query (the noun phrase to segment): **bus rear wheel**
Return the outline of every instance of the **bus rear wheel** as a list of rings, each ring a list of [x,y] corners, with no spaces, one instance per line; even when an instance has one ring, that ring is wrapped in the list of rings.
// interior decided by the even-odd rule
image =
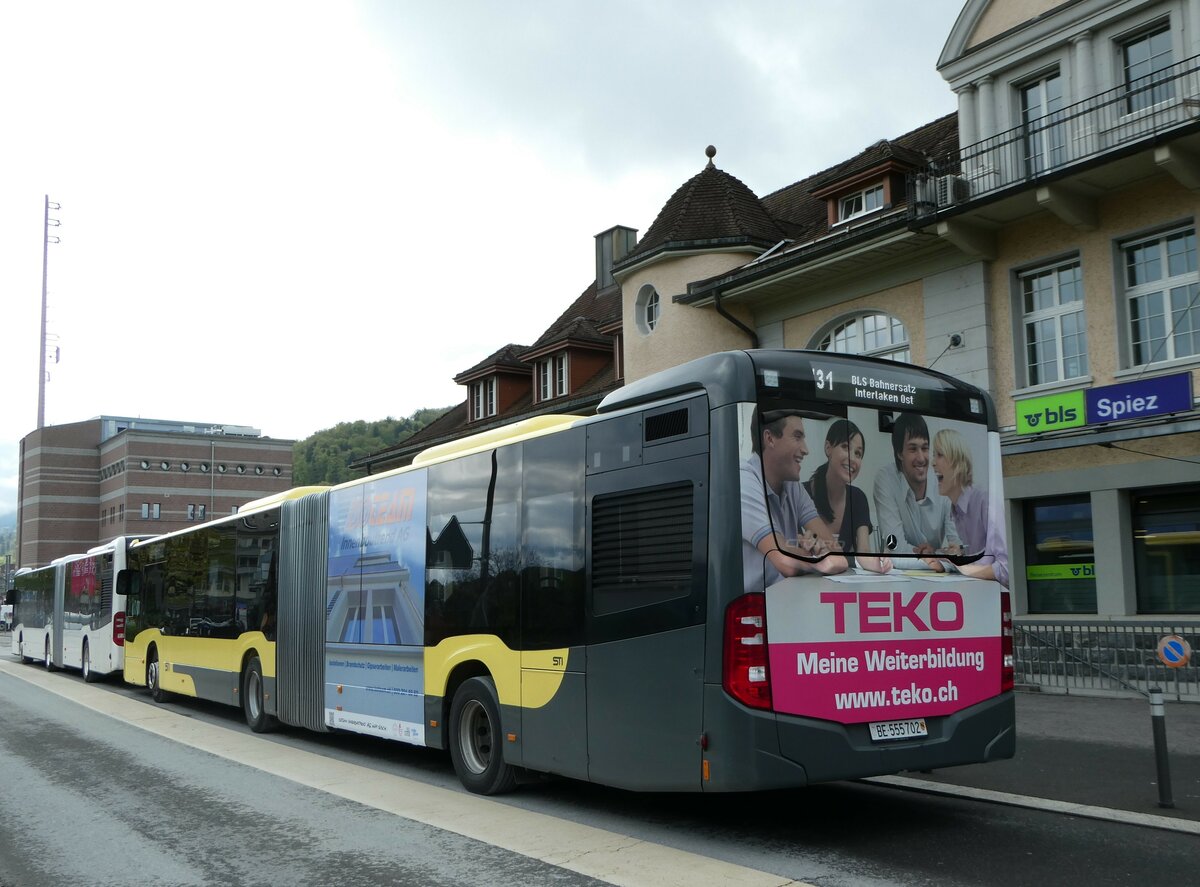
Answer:
[[[265,694],[261,663],[257,656],[250,659],[243,674],[242,683],[242,704],[246,722],[254,733],[263,733],[272,731],[278,727],[278,719],[265,712]]]
[[[90,659],[90,645],[85,641],[82,648],[81,667],[82,675],[85,681],[90,683],[97,682],[101,677],[92,669]]]
[[[157,703],[163,703],[169,701],[171,694],[160,686],[160,666],[156,650],[151,650],[148,657],[146,682],[150,692],[151,698]]]
[[[51,649],[51,644],[49,639],[47,639],[45,644],[44,659],[44,666],[47,671],[54,671],[55,667],[53,661]]]
[[[489,678],[473,677],[464,682],[454,694],[450,715],[450,752],[455,771],[463,785],[471,792],[488,795],[504,793],[512,790],[516,783],[516,769],[503,760],[502,734],[498,699],[494,685]]]

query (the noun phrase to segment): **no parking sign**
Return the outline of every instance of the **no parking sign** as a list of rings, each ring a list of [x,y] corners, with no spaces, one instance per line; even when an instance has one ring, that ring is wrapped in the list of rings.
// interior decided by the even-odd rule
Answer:
[[[1166,635],[1160,641],[1157,648],[1158,658],[1167,666],[1171,668],[1180,668],[1189,664],[1191,653],[1191,647],[1185,639],[1177,635]]]

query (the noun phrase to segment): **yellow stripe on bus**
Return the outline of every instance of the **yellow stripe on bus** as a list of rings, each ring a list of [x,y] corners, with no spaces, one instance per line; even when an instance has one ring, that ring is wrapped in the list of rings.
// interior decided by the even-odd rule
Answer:
[[[568,649],[519,652],[511,650],[495,635],[465,635],[444,640],[435,646],[425,648],[424,690],[427,695],[445,697],[450,674],[461,665],[479,661],[492,676],[501,704],[538,709],[552,700],[561,685],[568,655]]]

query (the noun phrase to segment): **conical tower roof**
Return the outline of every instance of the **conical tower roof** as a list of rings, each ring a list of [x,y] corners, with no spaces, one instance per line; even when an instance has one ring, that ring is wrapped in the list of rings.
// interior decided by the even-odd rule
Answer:
[[[661,252],[741,245],[768,248],[783,239],[784,235],[758,198],[742,181],[713,165],[716,149],[711,146],[706,150],[709,160],[704,169],[681,186],[667,202],[634,250],[614,266],[618,269],[635,264]]]

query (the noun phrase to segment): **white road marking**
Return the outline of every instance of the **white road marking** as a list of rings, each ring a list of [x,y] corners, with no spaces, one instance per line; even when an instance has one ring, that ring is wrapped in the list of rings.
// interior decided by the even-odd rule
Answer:
[[[952,785],[931,781],[899,776],[881,776],[860,780],[865,782],[934,794],[964,798],[1126,824],[1200,835],[1200,822],[1169,817],[1027,796],[992,790]]]

